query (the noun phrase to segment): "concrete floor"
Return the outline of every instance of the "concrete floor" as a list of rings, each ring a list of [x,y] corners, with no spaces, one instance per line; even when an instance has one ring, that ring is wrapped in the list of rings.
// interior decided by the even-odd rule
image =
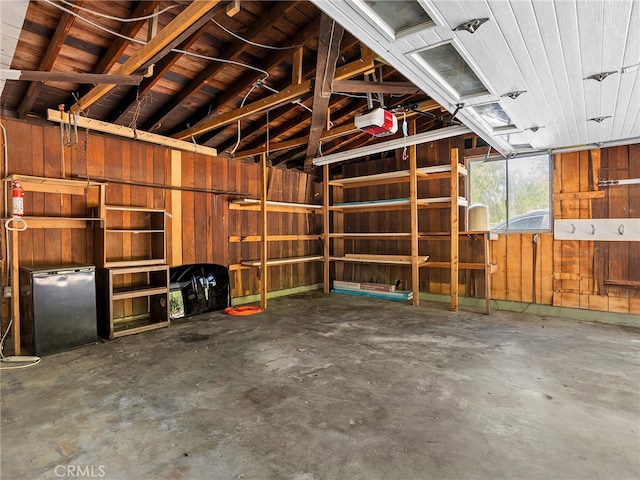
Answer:
[[[1,372],[1,476],[3,480],[46,478],[171,479],[465,479],[469,478],[640,479],[640,333],[639,329],[499,312],[489,316],[468,311],[452,314],[442,303],[416,307],[389,301],[312,293],[271,300],[267,311],[253,317],[230,317],[217,313],[174,322],[171,327],[44,357],[40,365],[27,369]]]

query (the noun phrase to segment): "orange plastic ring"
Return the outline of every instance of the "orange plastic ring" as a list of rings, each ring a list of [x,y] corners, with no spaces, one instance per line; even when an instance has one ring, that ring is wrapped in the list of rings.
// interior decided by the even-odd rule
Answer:
[[[246,316],[251,315],[262,312],[264,310],[258,306],[242,306],[240,307],[228,307],[223,310],[223,313],[233,316]]]

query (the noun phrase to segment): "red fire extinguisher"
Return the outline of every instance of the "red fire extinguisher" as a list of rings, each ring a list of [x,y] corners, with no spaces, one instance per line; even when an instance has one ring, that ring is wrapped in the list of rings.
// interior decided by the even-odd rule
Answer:
[[[24,214],[24,191],[20,182],[18,181],[13,182],[12,197],[12,216],[15,218],[21,218]]]

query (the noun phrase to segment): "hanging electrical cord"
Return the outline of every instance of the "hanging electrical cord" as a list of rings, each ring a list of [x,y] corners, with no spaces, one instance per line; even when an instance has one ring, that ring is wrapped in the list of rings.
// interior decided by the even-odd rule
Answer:
[[[243,37],[228,29],[218,22],[212,17],[211,22],[213,23],[223,30],[229,34],[242,41],[250,45],[256,46],[256,47],[274,50],[285,50],[298,48],[304,45],[295,45],[284,47],[279,47],[262,44],[249,40]]]
[[[406,145],[408,134],[408,128],[406,111],[404,112],[402,129],[403,135],[403,145],[402,160],[406,160],[405,161],[409,159],[409,155],[407,149],[407,143]]]
[[[146,42],[121,34],[120,33],[98,24],[62,6],[55,3],[51,0],[42,0],[42,1],[55,7],[74,17],[83,21],[93,26],[98,29],[122,39],[142,45],[146,45]],[[171,52],[177,53],[202,59],[209,61],[213,61],[235,65],[244,68],[255,70],[268,76],[268,72],[257,67],[239,62],[214,57],[210,57],[192,52],[178,49],[172,49]]]
[[[25,368],[33,366],[37,364],[41,361],[40,357],[20,356],[13,356],[5,357],[3,353],[4,345],[5,340],[11,328],[13,323],[13,319],[11,319],[8,325],[7,329],[0,340],[0,362],[5,363],[19,363],[19,365],[5,366],[0,366],[0,370],[5,370],[18,369]]]
[[[300,100],[296,100],[291,102],[305,109],[311,113],[312,113],[312,109],[309,107],[305,105]],[[280,93],[278,90],[268,86],[268,85],[264,84],[264,80],[261,81],[261,86],[266,89],[274,93]]]
[[[241,120],[237,120],[237,139],[236,143],[233,148],[230,152],[231,155],[235,154],[241,140]],[[264,84],[259,81],[255,81],[242,100],[240,108],[242,108],[250,95],[252,91],[260,86],[264,86]]]
[[[146,20],[157,17],[166,12],[172,9],[179,7],[179,5],[173,5],[169,6],[158,12],[153,13],[148,15],[139,17],[125,18],[113,16],[101,13],[85,7],[79,6],[66,0],[59,0],[60,2],[78,10],[86,12],[91,15],[117,21],[126,23],[139,21]]]

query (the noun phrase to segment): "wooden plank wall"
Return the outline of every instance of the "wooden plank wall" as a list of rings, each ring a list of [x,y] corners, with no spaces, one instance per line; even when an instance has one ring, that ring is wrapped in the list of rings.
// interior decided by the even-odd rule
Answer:
[[[640,250],[637,243],[554,241],[552,233],[503,235],[492,246],[492,261],[500,267],[493,277],[492,298],[613,312],[640,314]],[[167,251],[169,264],[207,263],[234,264],[259,258],[259,242],[228,243],[229,235],[259,235],[259,213],[228,210],[229,196],[200,192],[182,191],[177,195],[166,189],[109,183],[106,202],[167,209]],[[172,151],[163,147],[96,134],[79,131],[79,144],[64,148],[65,172],[67,176],[109,177],[134,182],[169,184],[178,177],[180,186],[238,192],[258,198],[259,168],[256,164],[181,152],[179,158],[180,171],[172,171]],[[640,217],[640,185],[597,188],[597,179],[640,178],[640,146],[636,145],[555,156],[554,163],[554,218],[583,218]],[[63,152],[58,126],[2,118],[8,134],[8,170],[1,175],[13,173],[60,178]],[[23,265],[69,262],[93,264],[93,232],[89,229],[32,229],[20,234],[20,258]],[[268,199],[289,202],[320,203],[320,186],[307,174],[270,167]],[[85,199],[32,192],[25,199],[25,211],[38,215],[86,216]],[[269,291],[315,284],[323,281],[320,262],[270,268]],[[368,216],[344,214],[345,231],[409,231],[409,215],[390,211]],[[402,266],[346,264],[340,274],[341,279],[389,282],[400,279],[404,289],[410,289],[410,271]],[[272,214],[269,224],[270,234],[305,234],[321,232],[321,215]],[[450,148],[464,148],[460,138],[418,145],[418,167],[448,163]],[[410,241],[344,240],[347,251],[396,254],[410,252]],[[398,155],[342,166],[346,177],[407,168]],[[271,242],[268,254],[274,258],[322,253],[322,245],[319,240]],[[390,185],[345,190],[345,201],[408,196],[406,186]],[[447,294],[449,290],[449,272],[445,269],[420,269],[420,291]],[[256,269],[243,269],[231,273],[233,297],[260,292]],[[420,209],[420,231],[449,231],[447,209]],[[475,272],[460,271],[460,293],[464,296],[484,296],[483,278]],[[447,181],[420,182],[419,196],[448,196]],[[422,242],[420,248],[435,260],[448,258],[448,242]],[[460,261],[479,261],[477,245],[469,242],[460,246]],[[136,245],[125,239],[113,247],[125,256],[135,252]],[[171,231],[183,232],[177,249],[173,248]],[[2,247],[2,268],[6,269],[6,250]],[[174,229],[174,217],[181,225]]]
[[[62,177],[62,158],[64,149],[65,177],[88,176],[93,179],[110,178],[137,183],[171,185],[176,178],[180,187],[244,193],[254,198],[259,196],[259,170],[256,164],[186,152],[173,152],[165,147],[89,132],[88,140],[85,131],[79,131],[78,144],[62,149],[59,126],[3,118],[2,123],[7,128],[8,168],[1,176],[13,173],[58,178]],[[145,186],[108,183],[106,190],[107,204],[163,208],[167,213],[167,259],[171,266],[194,263],[216,263],[224,265],[259,258],[259,243],[229,244],[229,234],[258,234],[259,214],[241,214],[228,208],[230,197],[201,191],[179,191]],[[66,263],[71,262],[93,264],[93,229],[29,229],[19,235],[20,263],[24,265]],[[273,185],[270,191],[270,199],[309,203],[318,188],[307,174],[271,168]],[[85,198],[30,192],[25,197],[25,211],[33,215],[88,216]],[[269,279],[271,291],[322,282],[322,269],[319,263],[274,268]],[[284,217],[271,225],[272,233],[308,233],[309,229],[317,232],[322,220],[318,218],[316,225],[308,224],[304,216],[300,215],[294,220]],[[255,270],[243,270],[231,276],[234,296],[259,292],[259,284]],[[123,258],[140,253],[144,248],[126,236],[111,239],[110,249]],[[295,255],[320,254],[322,248],[320,242],[303,242],[300,246],[286,245],[283,250]],[[126,212],[115,220],[125,226],[135,218]],[[173,248],[172,232],[182,232],[177,249]],[[6,251],[2,237],[2,267],[6,269]],[[274,244],[271,251],[274,257],[282,256]],[[0,208],[4,211],[4,198],[0,198]],[[179,228],[173,225],[174,218],[180,223]],[[131,304],[126,309],[135,311],[135,305]],[[172,163],[180,170],[172,172]],[[172,156],[179,161],[172,162]]]
[[[499,266],[492,279],[492,299],[622,313],[640,314],[640,244],[628,242],[555,241],[552,233],[500,235],[497,241],[491,241],[491,262]],[[606,187],[598,188],[598,179],[640,178],[640,145],[631,145],[606,149],[558,155],[554,157],[553,184],[554,198],[553,219],[572,218],[640,218],[640,185]],[[345,214],[345,231],[373,231],[384,225],[390,230],[408,231],[408,211],[399,215],[396,211],[366,215]],[[410,270],[404,267],[353,265],[345,264],[342,278],[348,281],[362,281],[391,282],[397,278],[403,280],[403,288],[409,289]],[[447,164],[450,148],[463,148],[458,138],[429,143],[418,147],[418,166]],[[344,176],[364,175],[406,168],[398,158],[390,157],[342,167]],[[409,241],[371,241],[345,242],[349,250],[368,253],[408,254]],[[445,269],[422,268],[420,272],[420,291],[438,294],[449,294],[449,272]],[[346,202],[407,196],[402,186],[391,186],[347,190]],[[448,209],[421,209],[419,213],[420,232],[449,232]],[[484,279],[481,272],[460,270],[460,296],[484,297]],[[422,240],[420,251],[429,253],[431,260],[448,260],[448,242]],[[460,243],[460,261],[477,262],[483,260],[479,242],[466,240]],[[449,196],[446,182],[424,182],[419,182],[419,197]]]

